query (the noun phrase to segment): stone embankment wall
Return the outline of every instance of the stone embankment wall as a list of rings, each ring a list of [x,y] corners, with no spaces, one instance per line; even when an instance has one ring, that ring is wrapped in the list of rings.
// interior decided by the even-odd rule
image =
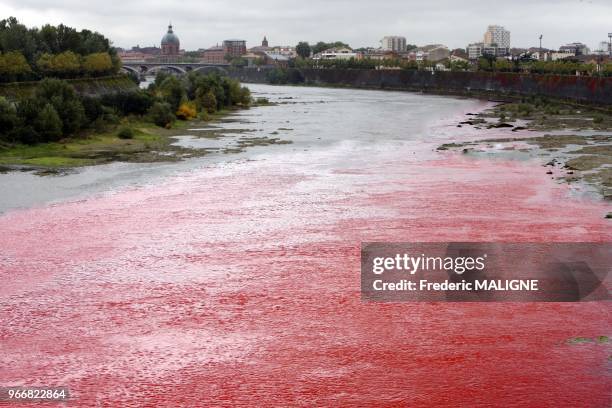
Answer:
[[[289,69],[288,78],[301,78],[306,85],[335,86],[416,91],[473,96],[484,95],[492,97],[519,96],[542,96],[582,103],[612,106],[612,78],[551,75],[473,72],[438,72],[395,70],[329,69]],[[239,70],[233,70],[230,75],[244,82],[266,83],[268,68],[246,68]]]

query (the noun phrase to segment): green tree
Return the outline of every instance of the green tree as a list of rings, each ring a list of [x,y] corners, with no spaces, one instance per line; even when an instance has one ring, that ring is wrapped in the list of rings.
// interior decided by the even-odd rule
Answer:
[[[502,59],[497,59],[494,63],[495,70],[501,72],[511,72],[515,69],[512,63],[506,59],[504,58],[500,58]]]
[[[320,41],[312,47],[312,54],[316,54],[328,49],[333,48],[349,47],[349,45],[343,42],[339,41],[332,42],[328,43]]]
[[[8,101],[4,97],[0,97],[0,140],[9,141],[10,136],[17,127],[18,123],[17,111],[14,105]]]
[[[186,89],[178,78],[174,76],[167,76],[159,86],[159,90],[161,95],[165,102],[169,103],[172,109],[172,112],[176,112],[181,104],[186,98]]]
[[[205,111],[208,113],[214,113],[217,108],[217,102],[216,98],[214,94],[211,90],[204,88],[198,88],[197,93],[196,101],[196,105],[200,111]]]
[[[51,103],[47,103],[39,113],[34,123],[34,127],[40,136],[42,142],[57,141],[62,137],[62,122],[56,110]]]
[[[170,104],[165,102],[158,102],[153,105],[149,111],[149,116],[152,122],[161,127],[170,127],[176,119],[174,112]]]
[[[100,53],[95,53],[87,55],[83,58],[83,69],[86,74],[94,76],[107,74],[112,73],[113,69],[113,63],[110,55],[106,52],[102,52]]]
[[[85,111],[83,106],[73,87],[65,81],[56,79],[45,79],[39,83],[34,95],[42,104],[51,103],[60,117],[63,125],[63,131],[64,135],[70,135],[77,131],[86,123],[85,116]]]
[[[53,76],[61,78],[70,78],[77,77],[81,71],[81,57],[71,51],[66,51],[56,55],[48,54],[42,54],[38,59],[36,65],[44,76]]]
[[[10,51],[0,55],[0,78],[3,80],[8,82],[26,79],[32,72],[31,68],[23,54],[18,51]]]
[[[311,48],[308,42],[307,42],[302,41],[297,44],[296,48],[296,52],[301,58],[305,59],[310,57],[311,53]]]

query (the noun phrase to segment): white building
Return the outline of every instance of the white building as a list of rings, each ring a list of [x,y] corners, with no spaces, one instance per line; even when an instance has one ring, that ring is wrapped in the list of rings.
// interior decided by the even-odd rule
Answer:
[[[488,46],[496,45],[499,48],[511,48],[510,31],[506,30],[504,27],[495,25],[489,25],[484,36],[484,44]]]
[[[589,55],[591,52],[588,46],[584,44],[579,42],[574,43],[567,44],[559,48],[560,53],[561,52],[572,52],[576,55]]]
[[[406,38],[401,36],[385,36],[381,41],[381,46],[383,51],[387,51],[402,52],[406,51]]]
[[[325,50],[313,56],[313,59],[317,60],[321,59],[326,60],[342,59],[346,59],[357,58],[358,54],[349,48],[343,47],[341,48],[333,48]]]
[[[484,55],[489,55],[497,57],[501,57],[506,56],[510,53],[510,49],[506,47],[500,47],[494,44],[488,45],[490,44],[478,43],[474,43],[467,46],[466,50],[468,54],[469,59],[472,60],[478,59]]]

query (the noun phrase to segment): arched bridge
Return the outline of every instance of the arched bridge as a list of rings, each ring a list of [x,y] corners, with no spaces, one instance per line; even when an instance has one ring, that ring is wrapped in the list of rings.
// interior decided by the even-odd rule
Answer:
[[[122,66],[122,70],[129,73],[133,73],[139,76],[155,75],[158,72],[162,70],[172,71],[178,74],[185,74],[191,71],[194,71],[206,73],[215,72],[222,74],[227,74],[227,66],[202,63],[182,63],[178,62],[174,63],[160,63],[130,62],[123,62]]]

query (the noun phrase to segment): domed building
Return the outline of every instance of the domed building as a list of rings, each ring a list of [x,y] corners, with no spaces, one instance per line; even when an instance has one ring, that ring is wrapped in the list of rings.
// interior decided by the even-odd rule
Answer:
[[[174,34],[172,25],[170,24],[167,32],[164,36],[161,41],[161,52],[163,56],[178,56],[180,48],[180,42],[178,37]]]

